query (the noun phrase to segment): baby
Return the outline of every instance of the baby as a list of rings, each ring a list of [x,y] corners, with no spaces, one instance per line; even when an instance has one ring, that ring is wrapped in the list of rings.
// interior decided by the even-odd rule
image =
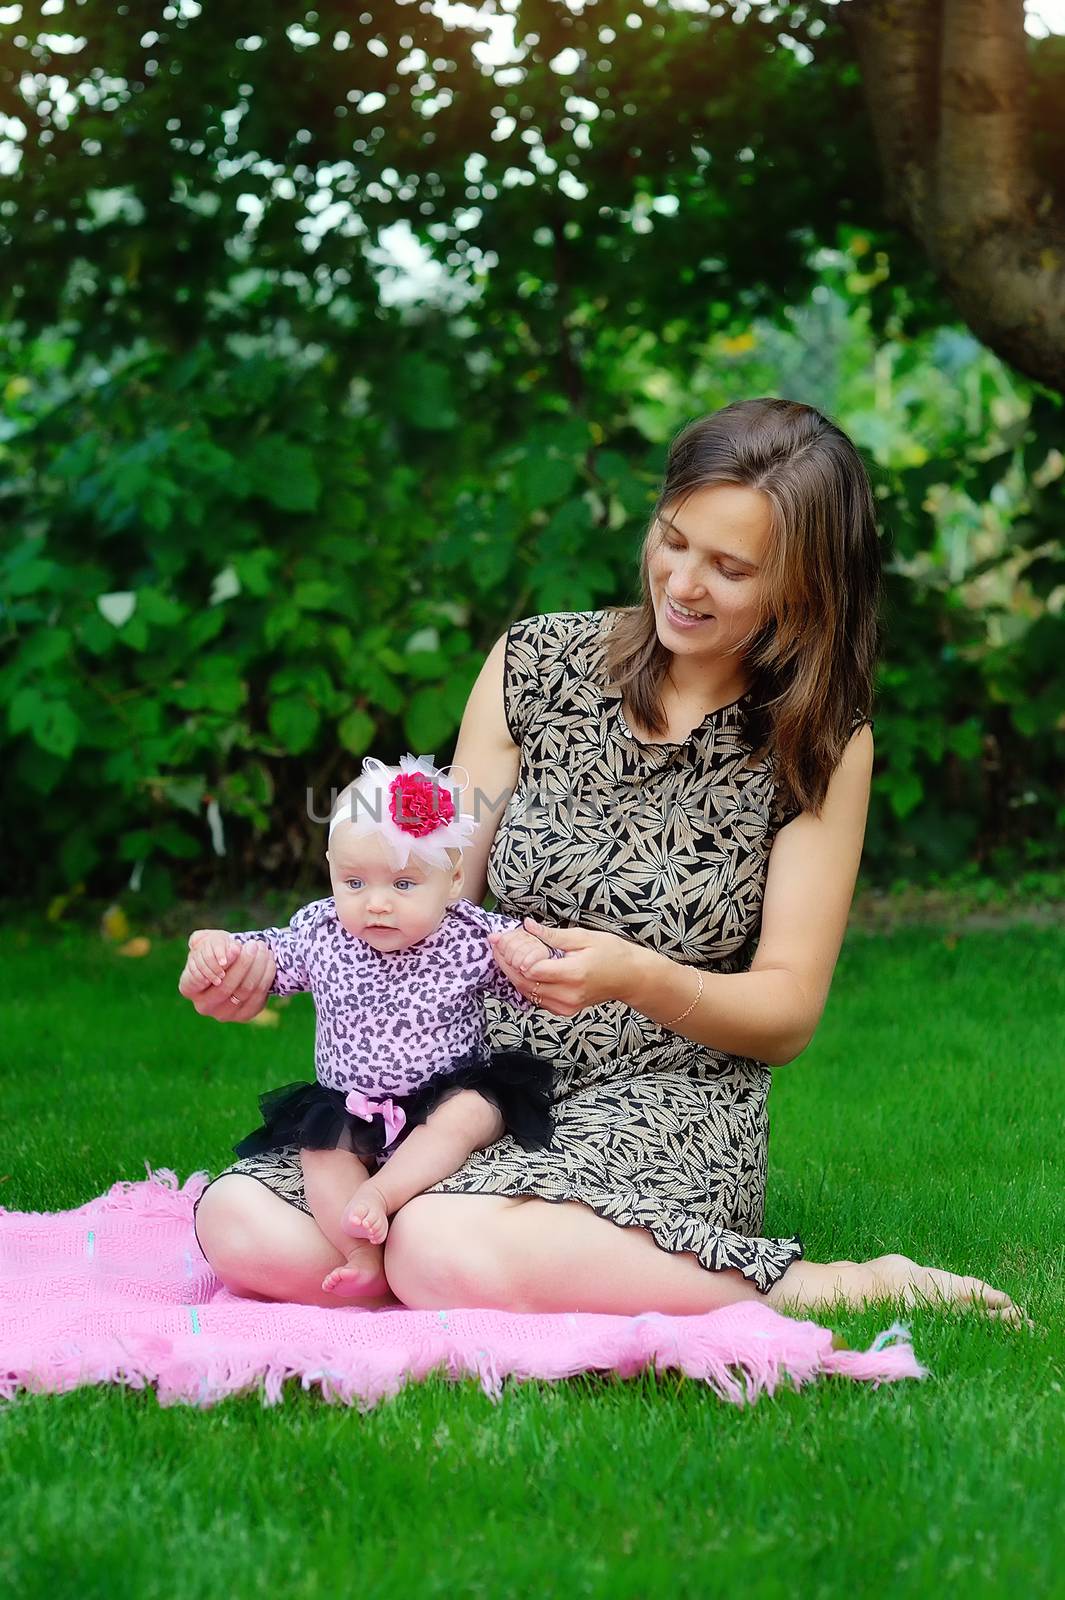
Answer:
[[[259,938],[269,946],[277,966],[270,992],[281,995],[310,990],[317,1006],[316,1083],[287,1084],[260,1097],[263,1125],[233,1148],[241,1156],[297,1144],[300,1149],[308,1205],[320,1229],[347,1259],[323,1279],[323,1290],[352,1295],[380,1274],[380,1251],[393,1213],[415,1195],[456,1170],[470,1153],[509,1133],[527,1150],[551,1143],[553,1064],[524,1051],[490,1051],[485,1042],[481,994],[488,993],[524,1010],[532,1006],[497,965],[488,934],[509,932],[501,952],[514,965],[549,949],[512,918],[484,910],[463,897],[462,851],[476,830],[474,817],[460,815],[431,757],[405,756],[397,769],[365,757],[362,775],[341,794],[330,822],[328,859],[333,896],[298,909],[287,927],[237,933],[201,929],[192,935],[181,991],[189,995],[219,983],[242,943]]]

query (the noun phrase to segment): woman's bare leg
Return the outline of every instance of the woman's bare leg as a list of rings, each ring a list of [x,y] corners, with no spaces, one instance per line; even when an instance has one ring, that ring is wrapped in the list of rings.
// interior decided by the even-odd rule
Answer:
[[[881,1301],[901,1299],[906,1306],[925,1305],[931,1307],[953,1305],[978,1307],[990,1315],[1018,1325],[1028,1319],[1006,1294],[977,1278],[921,1266],[903,1255],[890,1254],[863,1262],[842,1261],[825,1264],[795,1261],[766,1295],[767,1302],[781,1311],[815,1310],[841,1303],[853,1307]]]
[[[682,1315],[701,1313],[743,1300],[762,1300],[782,1309],[806,1310],[838,1302],[857,1306],[906,1294],[953,1303],[980,1303],[1013,1321],[1021,1316],[1006,1295],[979,1281],[919,1267],[896,1255],[870,1263],[794,1264],[766,1296],[735,1269],[708,1271],[691,1252],[671,1253],[660,1248],[645,1229],[616,1226],[580,1203],[485,1195],[420,1195],[412,1199],[395,1218],[385,1247],[384,1268],[391,1289],[405,1305],[423,1308],[474,1306],[529,1312],[584,1311],[633,1315],[648,1311]]]
[[[633,1314],[651,1310],[672,1314],[696,1314],[738,1301],[762,1298],[756,1288],[737,1271],[708,1272],[691,1253],[672,1254],[660,1248],[645,1229],[618,1227],[580,1203],[481,1195],[419,1195],[395,1215],[385,1248],[385,1273],[392,1290],[405,1305],[421,1308],[486,1307],[526,1312],[582,1311]]]
[[[196,1216],[196,1234],[209,1263],[231,1293],[245,1297],[335,1307],[339,1297],[322,1290],[323,1276],[344,1259],[311,1218],[270,1191],[263,1183],[242,1173],[227,1173],[216,1180],[201,1199]],[[347,1297],[347,1302],[369,1309],[397,1304],[382,1271],[378,1279]]]
[[[352,1196],[343,1217],[344,1232],[382,1245],[389,1231],[389,1218],[413,1197],[457,1170],[473,1150],[492,1144],[504,1133],[504,1121],[497,1107],[475,1090],[461,1090],[436,1106],[423,1124],[413,1128],[386,1162]]]
[[[380,1246],[366,1238],[355,1239],[341,1226],[345,1210],[354,1195],[368,1180],[368,1168],[352,1151],[340,1148],[319,1150],[306,1148],[300,1152],[307,1204],[318,1227],[342,1258],[323,1278],[322,1289],[333,1295],[349,1296],[378,1281],[382,1272],[382,1257]]]

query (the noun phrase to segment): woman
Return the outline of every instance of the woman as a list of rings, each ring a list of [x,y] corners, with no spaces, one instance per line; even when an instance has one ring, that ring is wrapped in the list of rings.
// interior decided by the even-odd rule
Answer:
[[[811,407],[779,399],[739,402],[688,426],[674,442],[641,557],[642,601],[635,607],[524,618],[494,645],[470,694],[455,753],[482,826],[465,856],[467,897],[479,902],[489,884],[503,912],[536,918],[534,930],[564,953],[521,972],[497,952],[504,971],[537,1007],[520,1016],[488,1000],[488,1036],[494,1048],[525,1048],[557,1061],[556,1130],[550,1150],[524,1152],[506,1135],[398,1212],[383,1250],[382,1273],[359,1303],[563,1311],[696,1313],[758,1295],[790,1310],[886,1297],[983,1302],[994,1315],[1018,1319],[1009,1297],[983,1283],[888,1256],[869,1262],[807,1263],[798,1238],[762,1238],[770,1066],[788,1063],[808,1045],[822,1012],[847,919],[862,847],[873,757],[870,709],[877,634],[879,555],[873,501],[863,463],[847,437]],[[339,1256],[308,1215],[296,1152],[237,1161],[204,1192],[196,1220],[203,1251],[230,1289],[239,1294],[335,1305],[319,1286]],[[264,1005],[273,958],[249,946],[222,986],[195,1001],[203,1014],[244,1022]]]

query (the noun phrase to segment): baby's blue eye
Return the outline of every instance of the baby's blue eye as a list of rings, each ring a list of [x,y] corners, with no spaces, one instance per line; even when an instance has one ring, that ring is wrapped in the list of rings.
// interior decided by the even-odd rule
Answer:
[[[397,887],[404,885],[416,886],[415,880],[401,879],[396,879],[395,883]],[[362,882],[362,880],[351,878],[345,881],[345,886],[350,888],[359,886]]]

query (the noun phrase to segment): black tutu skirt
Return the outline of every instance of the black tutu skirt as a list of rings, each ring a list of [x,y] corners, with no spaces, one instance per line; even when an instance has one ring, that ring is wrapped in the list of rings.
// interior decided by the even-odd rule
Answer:
[[[455,1059],[452,1067],[409,1095],[391,1095],[392,1103],[404,1111],[406,1123],[388,1150],[396,1150],[412,1128],[424,1123],[432,1110],[459,1090],[473,1089],[498,1108],[506,1130],[525,1151],[549,1147],[553,1130],[552,1099],[554,1064],[523,1050],[470,1054]],[[258,1098],[263,1125],[232,1147],[238,1157],[257,1155],[286,1146],[315,1149],[334,1149],[350,1135],[350,1149],[361,1158],[378,1158],[386,1148],[387,1127],[381,1113],[368,1120],[346,1111],[346,1091],[301,1081],[272,1090]]]

